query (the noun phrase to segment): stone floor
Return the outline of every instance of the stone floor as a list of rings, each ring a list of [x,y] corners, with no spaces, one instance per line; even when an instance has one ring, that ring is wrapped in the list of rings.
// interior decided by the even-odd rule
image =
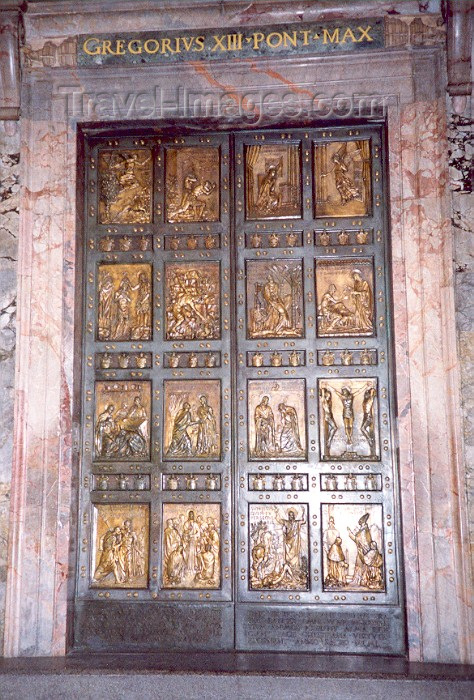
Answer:
[[[49,659],[25,658],[0,660],[0,696],[3,700],[29,698],[36,700],[76,699],[141,700],[145,697],[162,698],[169,700],[221,700],[225,698],[238,698],[242,700],[347,700],[405,700],[458,700],[474,696],[474,668],[465,666],[433,664],[410,664],[403,659],[319,656],[284,654],[237,654],[141,655],[101,655]]]

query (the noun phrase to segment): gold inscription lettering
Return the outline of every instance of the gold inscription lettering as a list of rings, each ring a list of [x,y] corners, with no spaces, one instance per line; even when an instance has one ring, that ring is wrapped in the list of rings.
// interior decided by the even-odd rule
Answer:
[[[89,55],[96,55],[100,54],[101,50],[99,42],[99,39],[95,38],[89,38],[84,42],[83,47],[84,52],[88,54]],[[93,43],[91,42],[95,42],[93,48],[88,45]]]
[[[129,41],[127,48],[129,53],[137,55],[142,53],[142,44],[141,40],[136,39]]]
[[[333,31],[332,35],[328,29],[323,29],[323,44],[332,43],[339,43],[339,28],[337,28]]]
[[[303,45],[305,45],[305,46],[309,44],[308,38],[311,33],[311,30],[300,30],[299,33],[303,35]]]
[[[369,35],[369,31],[373,28],[369,25],[365,30],[361,27],[359,25],[358,29],[360,32],[359,42],[363,40],[364,38],[368,40],[366,41],[372,42],[373,38]]]
[[[350,28],[347,28],[345,32],[341,41],[341,43],[346,43],[347,38],[349,38],[352,43],[357,43],[358,40],[356,38],[354,34]]]
[[[215,50],[219,49],[222,51],[226,51],[226,49],[223,43],[225,39],[225,34],[220,37],[219,37],[215,35],[213,38],[215,40],[215,44],[213,48],[212,47],[212,51],[217,51]]]
[[[253,48],[254,50],[258,50],[260,48],[260,44],[265,40],[265,35],[261,32],[255,32],[251,35],[253,38]]]
[[[144,48],[146,53],[153,54],[157,53],[159,51],[160,47],[159,41],[155,39],[148,39],[144,44]],[[154,46],[154,48],[150,47]]]
[[[295,31],[292,32],[292,37],[287,31],[283,32],[283,36],[284,46],[288,48],[288,45],[295,47],[297,46],[297,32]]]
[[[272,32],[267,36],[266,41],[267,45],[271,47],[272,48],[277,48],[281,45],[283,41],[283,37],[281,33],[277,32]],[[276,41],[275,41],[274,37],[276,37]]]

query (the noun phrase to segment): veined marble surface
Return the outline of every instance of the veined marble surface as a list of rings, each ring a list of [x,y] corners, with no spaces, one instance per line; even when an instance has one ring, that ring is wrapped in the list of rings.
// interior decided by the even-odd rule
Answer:
[[[19,160],[20,142],[18,125],[13,122],[0,122],[0,648],[3,641],[5,591],[6,576],[8,529],[13,438],[13,403],[16,305],[17,249],[18,237],[19,202]]]

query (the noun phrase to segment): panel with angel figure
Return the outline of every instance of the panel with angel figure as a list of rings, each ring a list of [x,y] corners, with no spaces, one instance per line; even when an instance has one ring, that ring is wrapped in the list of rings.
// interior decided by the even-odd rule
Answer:
[[[366,140],[334,142],[326,143],[316,143],[314,150],[315,217],[329,216],[340,217],[365,216],[370,213],[371,203],[371,176],[370,141]]]
[[[126,224],[151,223],[151,202],[152,166],[151,151],[144,149],[119,151],[113,150],[100,150],[98,161],[99,179],[99,224]]]
[[[309,583],[308,536],[308,504],[289,505],[283,504],[249,504],[249,517],[250,589],[285,590],[308,591]]]
[[[299,145],[260,144],[245,146],[245,176],[246,218],[250,220],[283,219],[301,217],[301,177],[300,173],[301,163]]]
[[[322,504],[322,532],[323,554],[324,589],[332,591],[385,591],[385,575],[384,570],[382,505],[336,504]]]
[[[149,506],[145,504],[135,504],[121,503],[93,505],[93,518],[92,587],[99,588],[147,588],[148,583],[149,551]]]
[[[181,147],[181,148],[166,148],[166,220],[171,223],[184,222],[213,222],[219,220],[219,149],[215,147]]]
[[[164,460],[218,460],[221,452],[221,417],[220,380],[165,380],[164,385],[164,413],[163,430]]]

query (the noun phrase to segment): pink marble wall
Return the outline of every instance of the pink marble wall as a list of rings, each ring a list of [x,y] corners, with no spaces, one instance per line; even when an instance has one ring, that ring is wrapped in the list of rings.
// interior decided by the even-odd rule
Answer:
[[[331,100],[337,94],[374,96],[388,105],[396,356],[403,525],[410,659],[457,662],[472,659],[469,593],[471,582],[467,561],[466,507],[461,456],[461,425],[451,264],[452,239],[447,198],[445,124],[445,108],[442,96],[442,49],[436,47],[415,52],[398,49],[347,58],[341,56],[240,63],[180,66],[179,85],[219,95],[229,88],[236,96],[249,89],[272,89],[280,99],[287,90],[300,97],[320,89]],[[172,68],[82,70],[41,68],[41,64],[24,74],[24,117],[22,121],[22,172],[21,241],[19,255],[19,331],[10,550],[6,616],[5,654],[58,655],[66,650],[67,603],[72,595],[74,550],[74,452],[72,444],[73,349],[75,250],[75,131],[78,120],[123,118],[123,114],[101,112],[99,103],[89,112],[70,112],[72,104],[64,99],[64,88],[95,94],[127,94],[132,83],[137,92],[159,84],[174,97],[178,73]],[[139,19],[116,12],[61,16],[51,23],[51,10],[26,17],[27,37],[38,45],[47,37],[59,41],[80,31],[102,31],[106,17],[110,33],[155,18],[155,27],[182,25],[182,17],[151,11]],[[239,17],[235,10],[224,9],[213,21],[222,26],[235,24]],[[259,13],[258,24],[275,22],[277,6]],[[206,13],[192,17],[195,27],[210,22]],[[137,121],[144,116],[132,110],[127,116]],[[288,17],[288,4],[277,9]]]

